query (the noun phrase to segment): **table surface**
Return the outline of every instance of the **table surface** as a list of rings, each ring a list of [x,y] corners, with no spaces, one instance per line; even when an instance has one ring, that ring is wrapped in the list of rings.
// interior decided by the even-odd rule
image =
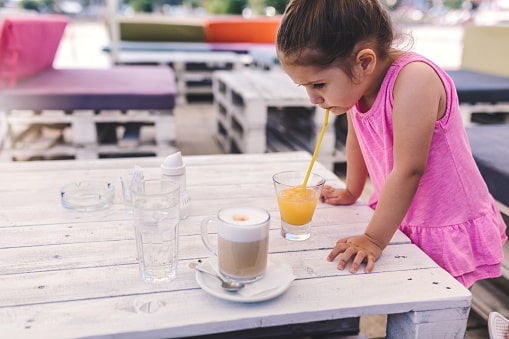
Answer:
[[[0,296],[0,331],[3,337],[18,338],[46,337],[57,338],[109,336],[154,338],[190,336],[340,319],[372,314],[395,314],[388,321],[388,337],[413,332],[408,337],[431,338],[435,336],[463,338],[471,299],[470,292],[439,267],[401,233],[396,234],[378,262],[372,274],[359,273],[354,275],[336,269],[336,265],[325,260],[330,249],[338,238],[362,232],[373,211],[362,203],[342,207],[319,204],[314,217],[311,238],[301,242],[291,242],[281,238],[279,215],[271,177],[277,171],[295,169],[307,170],[311,156],[304,152],[284,153],[192,156],[184,157],[187,168],[187,187],[192,199],[190,216],[180,223],[179,250],[180,262],[176,279],[169,283],[151,285],[143,282],[139,276],[132,218],[125,210],[122,202],[119,176],[127,174],[135,165],[144,167],[148,175],[158,175],[162,158],[146,158],[4,163],[0,168],[2,183],[0,198]],[[239,303],[222,300],[208,294],[199,287],[189,263],[210,256],[200,240],[200,223],[205,216],[213,215],[220,208],[234,205],[260,206],[271,212],[269,259],[289,263],[297,277],[285,293],[271,300],[255,303]],[[96,212],[78,212],[64,209],[60,204],[59,188],[65,183],[85,179],[109,180],[115,184],[115,201],[110,208]],[[324,176],[331,185],[339,186],[343,183],[327,168],[317,162],[313,171]]]

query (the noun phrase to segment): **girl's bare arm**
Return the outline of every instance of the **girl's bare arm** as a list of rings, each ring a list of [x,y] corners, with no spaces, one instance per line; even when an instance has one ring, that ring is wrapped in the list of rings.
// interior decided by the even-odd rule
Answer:
[[[408,210],[417,189],[426,166],[433,133],[436,121],[442,117],[445,109],[445,90],[438,76],[431,68],[423,63],[412,63],[405,67],[401,72],[395,85],[394,94],[394,106],[392,118],[394,134],[394,166],[384,185],[374,214],[366,229],[365,234],[355,237],[351,237],[339,240],[329,256],[330,261],[342,252],[337,268],[343,269],[350,260],[352,261],[350,272],[356,272],[363,261],[367,261],[366,272],[372,271],[375,262],[396,231]]]

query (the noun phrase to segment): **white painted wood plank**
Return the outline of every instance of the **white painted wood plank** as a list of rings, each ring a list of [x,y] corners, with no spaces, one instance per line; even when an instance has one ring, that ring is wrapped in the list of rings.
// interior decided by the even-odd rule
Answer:
[[[73,220],[65,221],[59,220],[58,224],[15,225],[15,227],[1,226],[0,248],[23,247],[71,243],[98,242],[124,240],[133,238],[131,233],[133,225],[132,217],[129,213],[119,212],[118,219],[108,218],[104,220],[91,221],[85,220]],[[312,231],[316,237],[326,237],[319,241],[332,237],[331,241],[335,238],[362,232],[370,219],[372,212],[364,206],[354,206],[347,208],[342,207],[321,209],[317,212],[313,220]],[[181,236],[198,235],[204,215],[193,215],[180,222],[180,232]],[[271,229],[280,230],[280,213],[275,210],[271,212]],[[398,232],[392,243],[409,242],[406,237],[401,237]],[[357,214],[353,216],[346,212],[353,212]],[[215,209],[209,215],[215,215]],[[25,236],[30,233],[30,237]]]
[[[11,242],[3,239],[0,248],[0,274],[17,274],[21,273],[70,269],[122,265],[130,265],[136,262],[136,247],[134,237],[133,222],[127,222],[122,224],[119,223],[117,228],[102,232],[98,226],[97,231],[87,226],[86,231],[78,230],[73,238],[68,225],[62,230],[36,240],[36,236],[46,231],[46,227],[39,227],[36,232],[28,233],[33,227],[24,227]],[[330,251],[339,238],[360,233],[364,230],[365,224],[350,224],[342,227],[326,226],[313,228],[311,238],[302,242],[291,242],[281,238],[279,228],[272,228],[270,232],[270,242],[269,249],[271,253],[279,253],[300,251],[325,250]],[[210,254],[202,244],[199,232],[193,234],[179,236],[179,258],[184,259],[207,258]],[[392,244],[405,244],[405,238],[399,232]],[[23,231],[35,239],[22,243]],[[13,234],[10,230],[5,230],[6,237]],[[54,228],[50,228],[47,232],[51,232]],[[323,254],[324,261],[327,254]]]
[[[59,187],[54,187],[49,194],[37,197],[26,198],[18,192],[10,193],[11,200],[0,200],[3,209],[0,213],[0,227],[58,224],[66,223],[91,222],[95,221],[100,223],[106,220],[110,221],[125,220],[127,216],[119,188],[117,188],[115,202],[110,208],[95,212],[78,212],[66,209],[61,206],[59,192]],[[249,186],[244,186],[247,190],[241,190],[240,193],[229,195],[227,191],[223,193],[218,190],[197,189],[187,186],[192,198],[189,212],[191,216],[201,216],[214,214],[221,208],[232,205],[238,206],[251,205],[266,208],[269,212],[278,213],[277,201],[271,184],[266,184],[266,193],[259,197],[249,196]],[[364,205],[344,206],[336,206],[320,203],[317,208],[316,217],[316,224],[331,222],[341,225],[364,215],[364,220],[368,221],[372,212],[370,208]],[[353,212],[362,214],[351,216]],[[275,215],[274,220],[279,219],[279,215]],[[322,217],[327,219],[319,222]],[[231,190],[236,188],[232,185]]]
[[[3,267],[0,277],[0,284],[5,287],[0,291],[0,308],[9,306],[70,301],[78,299],[103,298],[131,294],[143,294],[153,292],[195,289],[199,287],[194,280],[194,272],[188,267],[188,263],[197,259],[188,245],[179,264],[179,271],[175,280],[168,284],[151,285],[142,282],[135,259],[135,245],[133,241],[131,248],[132,258],[121,263],[112,263],[119,255],[114,258],[105,258],[111,265],[98,266],[75,263],[70,263],[68,268],[63,257],[63,264],[52,269],[29,272],[27,271],[9,272],[9,268]],[[279,249],[269,255],[269,259],[278,262],[285,262],[291,266],[298,280],[352,275],[346,270],[342,271],[336,270],[336,265],[325,260],[328,250],[322,250],[310,251],[305,257],[294,254],[301,249],[295,248]],[[386,273],[393,271],[396,265],[400,271],[406,270],[410,271],[438,267],[435,263],[421,252],[417,251],[414,245],[402,245],[390,246],[380,259],[372,275],[373,282]],[[105,252],[99,250],[96,258]],[[112,247],[112,252],[117,251],[119,247]],[[201,254],[208,255],[204,249]],[[83,250],[93,249],[89,247]],[[41,261],[46,260],[42,256]]]
[[[48,229],[59,230],[60,235],[72,238],[72,233],[78,232],[77,226],[85,232],[96,234],[96,230],[114,229],[122,227],[124,223],[130,223],[130,216],[126,211],[121,197],[120,188],[117,187],[115,202],[113,206],[105,210],[87,213],[77,212],[64,209],[60,203],[57,188],[49,189],[44,189],[45,194],[35,195],[27,200],[25,193],[19,191],[4,195],[0,199],[0,203],[4,207],[4,211],[0,213],[0,229],[12,226],[20,227],[27,226],[18,230],[5,230],[7,237],[0,238],[0,248],[12,244],[12,237],[19,233],[18,238],[23,238],[23,232],[29,230],[31,234],[44,233]],[[189,218],[180,222],[185,235],[197,232],[202,218],[206,215],[213,215],[222,207],[232,205],[256,205],[267,209],[272,215],[272,227],[276,229],[280,228],[280,217],[272,183],[268,182],[260,185],[202,186],[199,190],[192,186],[188,186],[192,199]],[[350,206],[335,206],[319,203],[315,215],[313,223],[314,227],[326,225],[336,226],[340,230],[346,224],[363,222],[366,226],[372,216],[372,210],[367,206],[361,203]],[[27,211],[26,205],[33,206]],[[404,241],[399,234],[399,242]],[[37,214],[37,219],[32,218]],[[359,233],[364,229],[359,228]]]
[[[266,101],[268,105],[275,106],[289,106],[293,105],[310,107],[314,106],[310,102],[308,97],[304,89],[297,87],[285,73],[279,72],[266,72],[257,70],[247,69],[234,72],[224,71],[218,71],[214,72],[214,77],[219,78],[224,84],[248,97],[260,96]]]
[[[240,63],[244,60],[242,56],[234,52],[224,51],[218,51],[213,53],[207,52],[193,52],[171,51],[123,51],[118,58],[118,63],[131,63],[142,62],[149,63],[147,62],[156,63],[178,63],[183,64],[200,62],[212,65],[216,64],[231,63]]]
[[[130,110],[126,114],[119,111],[100,111],[96,115],[94,111],[84,111],[85,114],[81,114],[83,111],[78,110],[68,114],[63,111],[46,111],[36,114],[32,111],[28,114],[19,114],[16,112],[12,112],[9,114],[7,119],[10,124],[55,124],[72,123],[79,116],[85,118],[89,121],[95,123],[115,122],[119,123],[136,122],[156,123],[160,120],[162,116],[173,115],[173,110]]]
[[[463,325],[469,314],[469,307],[464,307],[459,309],[446,309],[418,312],[411,312],[399,314],[393,314],[388,316],[387,337],[390,338],[425,339],[448,338],[464,339],[466,336],[465,330]]]
[[[46,171],[52,171],[65,172],[69,170],[77,170],[86,171],[95,169],[95,170],[131,168],[137,164],[143,167],[158,167],[163,161],[165,157],[148,157],[144,158],[124,158],[75,161],[60,160],[50,161],[42,161],[20,162],[13,163],[9,162],[0,164],[0,173],[15,172],[23,171],[23,173]],[[213,165],[236,165],[240,163],[249,163],[254,166],[262,164],[278,164],[287,163],[290,165],[294,163],[308,164],[311,159],[311,155],[306,152],[279,152],[281,153],[259,154],[220,154],[212,156],[206,155],[184,156],[183,159],[188,169],[195,166],[200,167],[207,167]]]
[[[141,161],[132,161],[125,162],[123,167],[102,168],[94,168],[88,167],[86,162],[77,168],[65,167],[58,171],[42,166],[34,171],[21,171],[23,167],[18,170],[8,171],[1,171],[3,178],[7,179],[2,187],[2,191],[19,191],[19,181],[27,183],[22,193],[54,187],[59,187],[65,183],[75,180],[98,179],[118,180],[119,176],[127,174],[131,171],[134,165],[141,165],[144,169],[148,176],[160,176],[160,163],[148,167]],[[250,160],[246,161],[239,160],[234,168],[226,164],[210,164],[206,167],[187,165],[187,176],[188,186],[197,186],[212,185],[217,186],[223,183],[240,184],[245,184],[261,182],[270,182],[273,174],[277,171],[288,169],[307,171],[308,162],[285,162],[279,165],[271,163],[264,164],[253,164]],[[315,164],[314,171],[324,176],[328,179],[338,181],[334,174],[319,164]],[[259,170],[254,172],[249,169],[256,165]],[[31,164],[36,169],[37,164]]]
[[[251,328],[255,328],[374,314],[397,313],[434,309],[448,309],[469,307],[469,292],[441,269],[432,268],[412,271],[398,271],[384,274],[383,279],[374,275],[361,274],[341,279],[335,277],[316,279],[303,279],[294,281],[288,291],[280,297],[263,303],[251,304],[234,303],[220,300],[198,289],[176,293],[171,291],[152,294],[124,295],[124,296],[29,305],[24,305],[11,309],[0,308],[0,331],[8,337],[29,338],[36,334],[41,337],[64,338],[80,336],[84,337],[113,334],[134,338],[138,337],[151,338],[188,336]],[[359,290],[360,285],[370,287]],[[78,314],[81,321],[74,320]]]
[[[140,160],[132,161],[113,161],[118,166],[111,166],[109,162],[98,161],[104,168],[99,167],[88,162],[57,162],[64,168],[55,170],[55,165],[45,165],[49,162],[34,162],[27,168],[26,163],[20,163],[19,170],[11,166],[12,170],[6,171],[4,167],[0,170],[4,181],[2,190],[5,194],[0,195],[0,204],[5,207],[0,213],[0,225],[14,225],[13,220],[16,220],[16,225],[30,224],[27,220],[33,220],[32,215],[38,215],[37,223],[55,223],[59,220],[101,220],[107,217],[115,220],[124,218],[119,177],[128,173],[134,165],[144,166],[148,176],[159,176],[161,159],[157,162]],[[219,161],[208,161],[207,166],[193,165],[192,161],[187,161],[187,186],[192,198],[192,209],[199,215],[209,214],[233,202],[237,204],[259,204],[270,210],[277,210],[276,202],[271,178],[274,173],[288,168],[306,170],[308,165],[307,154],[303,153],[292,154],[297,158],[296,162],[291,155],[283,155],[282,159],[289,159],[279,165],[271,161],[266,163],[256,159],[261,157],[256,155],[233,157],[237,164],[232,168],[233,163],[223,163]],[[114,206],[108,210],[92,213],[78,213],[64,210],[60,204],[59,190],[64,183],[91,179],[111,181],[116,187]],[[334,174],[317,163],[315,167],[319,173],[330,179],[330,184],[341,185]],[[24,190],[19,189],[19,182],[24,182]],[[253,166],[257,166],[258,170],[252,171]],[[279,157],[267,157],[272,160]],[[27,211],[26,206],[32,206]],[[210,203],[211,197],[215,200]]]

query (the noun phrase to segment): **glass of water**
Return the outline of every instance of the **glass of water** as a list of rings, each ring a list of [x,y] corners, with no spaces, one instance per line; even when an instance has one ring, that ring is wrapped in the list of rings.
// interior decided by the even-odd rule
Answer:
[[[180,208],[179,200],[180,196],[178,182],[162,179],[143,179],[130,187],[131,193],[137,250],[137,254],[141,276],[144,281],[152,283],[170,281],[174,279],[177,273],[178,257],[179,212]]]

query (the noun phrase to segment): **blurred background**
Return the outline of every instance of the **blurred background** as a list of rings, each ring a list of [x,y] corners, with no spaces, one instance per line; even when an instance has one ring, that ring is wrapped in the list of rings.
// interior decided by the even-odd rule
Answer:
[[[393,13],[395,18],[399,21],[424,24],[459,25],[468,23],[485,24],[495,24],[509,21],[509,0],[382,0],[385,6]],[[246,17],[254,15],[274,15],[281,14],[288,0],[122,0],[119,4],[119,13],[127,15],[139,12],[181,16],[188,15],[241,14]],[[69,15],[76,18],[102,18],[107,14],[105,1],[101,0],[0,0],[0,7],[3,11],[10,10],[21,10],[34,11],[40,13],[55,13]]]

